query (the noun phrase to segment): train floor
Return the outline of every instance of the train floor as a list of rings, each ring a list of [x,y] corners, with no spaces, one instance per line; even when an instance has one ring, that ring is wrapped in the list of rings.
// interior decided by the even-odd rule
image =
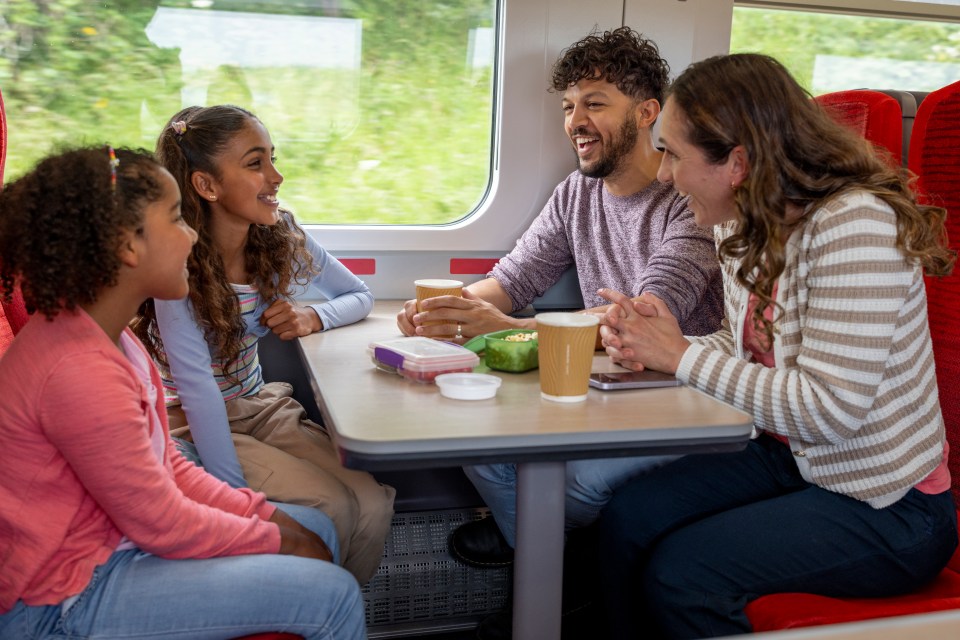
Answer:
[[[596,572],[597,564],[595,526],[569,531],[564,556],[563,617],[562,621],[561,640],[579,640],[604,637],[604,619],[600,604],[597,600],[599,578]],[[412,640],[474,640],[479,637],[474,629],[456,632],[408,637]],[[505,615],[500,620],[501,624],[493,629],[493,633],[482,636],[481,640],[497,640],[510,637],[508,620]]]
[[[592,604],[588,604],[573,614],[568,613],[564,616],[561,635],[561,640],[582,640],[586,638],[593,638],[604,637],[601,630],[602,618]],[[499,629],[488,635],[479,636],[475,629],[447,633],[411,636],[406,636],[400,640],[478,640],[498,640],[510,638],[510,633],[503,628],[507,625],[502,625]]]
[[[408,640],[476,640],[477,636],[474,630],[469,630],[460,632],[431,635],[417,636]]]

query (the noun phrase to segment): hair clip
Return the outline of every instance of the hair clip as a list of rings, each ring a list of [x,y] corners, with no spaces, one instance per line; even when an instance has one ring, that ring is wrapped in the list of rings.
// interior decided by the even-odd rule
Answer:
[[[170,126],[173,130],[175,134],[179,137],[183,136],[187,130],[187,125],[185,121],[179,120],[181,121],[174,121],[170,123]]]
[[[120,162],[116,155],[114,148],[108,145],[109,164],[111,168],[111,188],[114,192],[116,191],[117,177],[117,169],[119,166]]]

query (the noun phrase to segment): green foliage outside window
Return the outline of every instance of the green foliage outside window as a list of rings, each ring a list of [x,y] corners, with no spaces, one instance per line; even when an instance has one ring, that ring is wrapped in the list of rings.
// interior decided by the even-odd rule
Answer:
[[[280,197],[304,222],[367,224],[445,224],[467,216],[483,198],[490,178],[493,110],[491,65],[468,63],[468,35],[473,29],[494,27],[494,0],[186,0],[90,2],[86,0],[4,0],[0,7],[0,85],[6,105],[10,133],[5,180],[20,176],[38,159],[63,144],[104,143],[152,148],[163,122],[183,106],[191,87],[204,86],[205,104],[233,102],[259,114],[272,134],[286,182]],[[847,76],[832,80],[845,86],[931,90],[960,77],[948,75],[960,66],[960,25],[736,7],[731,37],[731,51],[762,51],[778,57],[813,94],[833,89],[814,86],[814,67],[819,55],[840,56],[840,60],[861,58],[924,63],[939,63],[940,75],[926,81],[916,72],[901,80],[893,75],[884,87],[868,81],[856,65],[838,65]],[[184,72],[179,49],[155,46],[144,31],[159,8],[244,12],[255,14],[354,19],[362,23],[360,71],[291,64],[277,67],[226,65]],[[270,20],[264,20],[263,33],[241,44],[255,53],[287,45],[269,31]]]
[[[734,52],[760,52],[774,56],[786,66],[802,85],[815,95],[840,88],[864,88],[930,91],[960,79],[960,24],[906,20],[795,11],[754,9],[741,7],[734,10],[730,50]],[[815,86],[814,67],[818,56],[840,56],[832,86]],[[844,60],[873,59],[884,77],[880,80],[855,63],[843,64]]]
[[[152,148],[161,126],[182,106],[185,86],[205,86],[206,104],[229,102],[251,109],[263,119],[277,147],[278,165],[286,180],[280,199],[306,223],[444,224],[467,216],[483,197],[490,178],[492,127],[492,67],[468,65],[468,35],[473,28],[493,28],[493,0],[355,0],[152,2],[126,0],[104,3],[85,0],[5,0],[0,7],[0,84],[8,116],[9,142],[5,181],[21,175],[43,156],[62,144],[105,143]],[[158,48],[144,32],[159,7],[353,19],[362,22],[360,70],[291,65],[276,67],[221,65],[217,68],[182,71],[179,50]],[[270,20],[264,20],[263,32],[241,45],[254,52],[287,45],[270,32]]]

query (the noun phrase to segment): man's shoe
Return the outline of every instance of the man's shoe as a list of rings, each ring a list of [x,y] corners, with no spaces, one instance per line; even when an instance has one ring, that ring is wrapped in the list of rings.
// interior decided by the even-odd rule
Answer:
[[[455,558],[468,565],[479,568],[498,568],[510,566],[513,561],[514,551],[506,541],[492,517],[488,517],[483,519],[461,525],[450,535],[449,546],[451,555]]]

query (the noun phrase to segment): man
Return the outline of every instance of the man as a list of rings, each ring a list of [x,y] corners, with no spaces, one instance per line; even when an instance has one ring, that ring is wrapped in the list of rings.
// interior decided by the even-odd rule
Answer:
[[[418,314],[415,301],[407,301],[396,321],[404,335],[438,336],[444,327],[425,324],[432,320],[456,321],[464,338],[506,328],[535,328],[535,320],[509,317],[554,284],[571,264],[576,267],[587,312],[603,312],[607,307],[596,292],[599,287],[622,287],[633,296],[649,292],[665,301],[686,335],[701,335],[717,330],[723,309],[719,267],[711,232],[697,227],[685,197],[655,178],[663,154],[653,147],[651,129],[658,116],[670,69],[654,44],[626,26],[600,35],[593,33],[565,50],[553,68],[552,89],[562,95],[565,129],[576,154],[579,167],[556,188],[550,200],[510,254],[498,262],[487,278],[464,289],[462,298],[447,295],[424,301]],[[488,519],[461,526],[450,539],[454,556],[474,566],[502,566],[511,562],[515,536],[516,465],[498,464],[464,468],[490,508],[499,529]],[[615,488],[632,477],[670,461],[676,456],[571,461],[567,466],[566,524],[569,528],[593,523]]]

